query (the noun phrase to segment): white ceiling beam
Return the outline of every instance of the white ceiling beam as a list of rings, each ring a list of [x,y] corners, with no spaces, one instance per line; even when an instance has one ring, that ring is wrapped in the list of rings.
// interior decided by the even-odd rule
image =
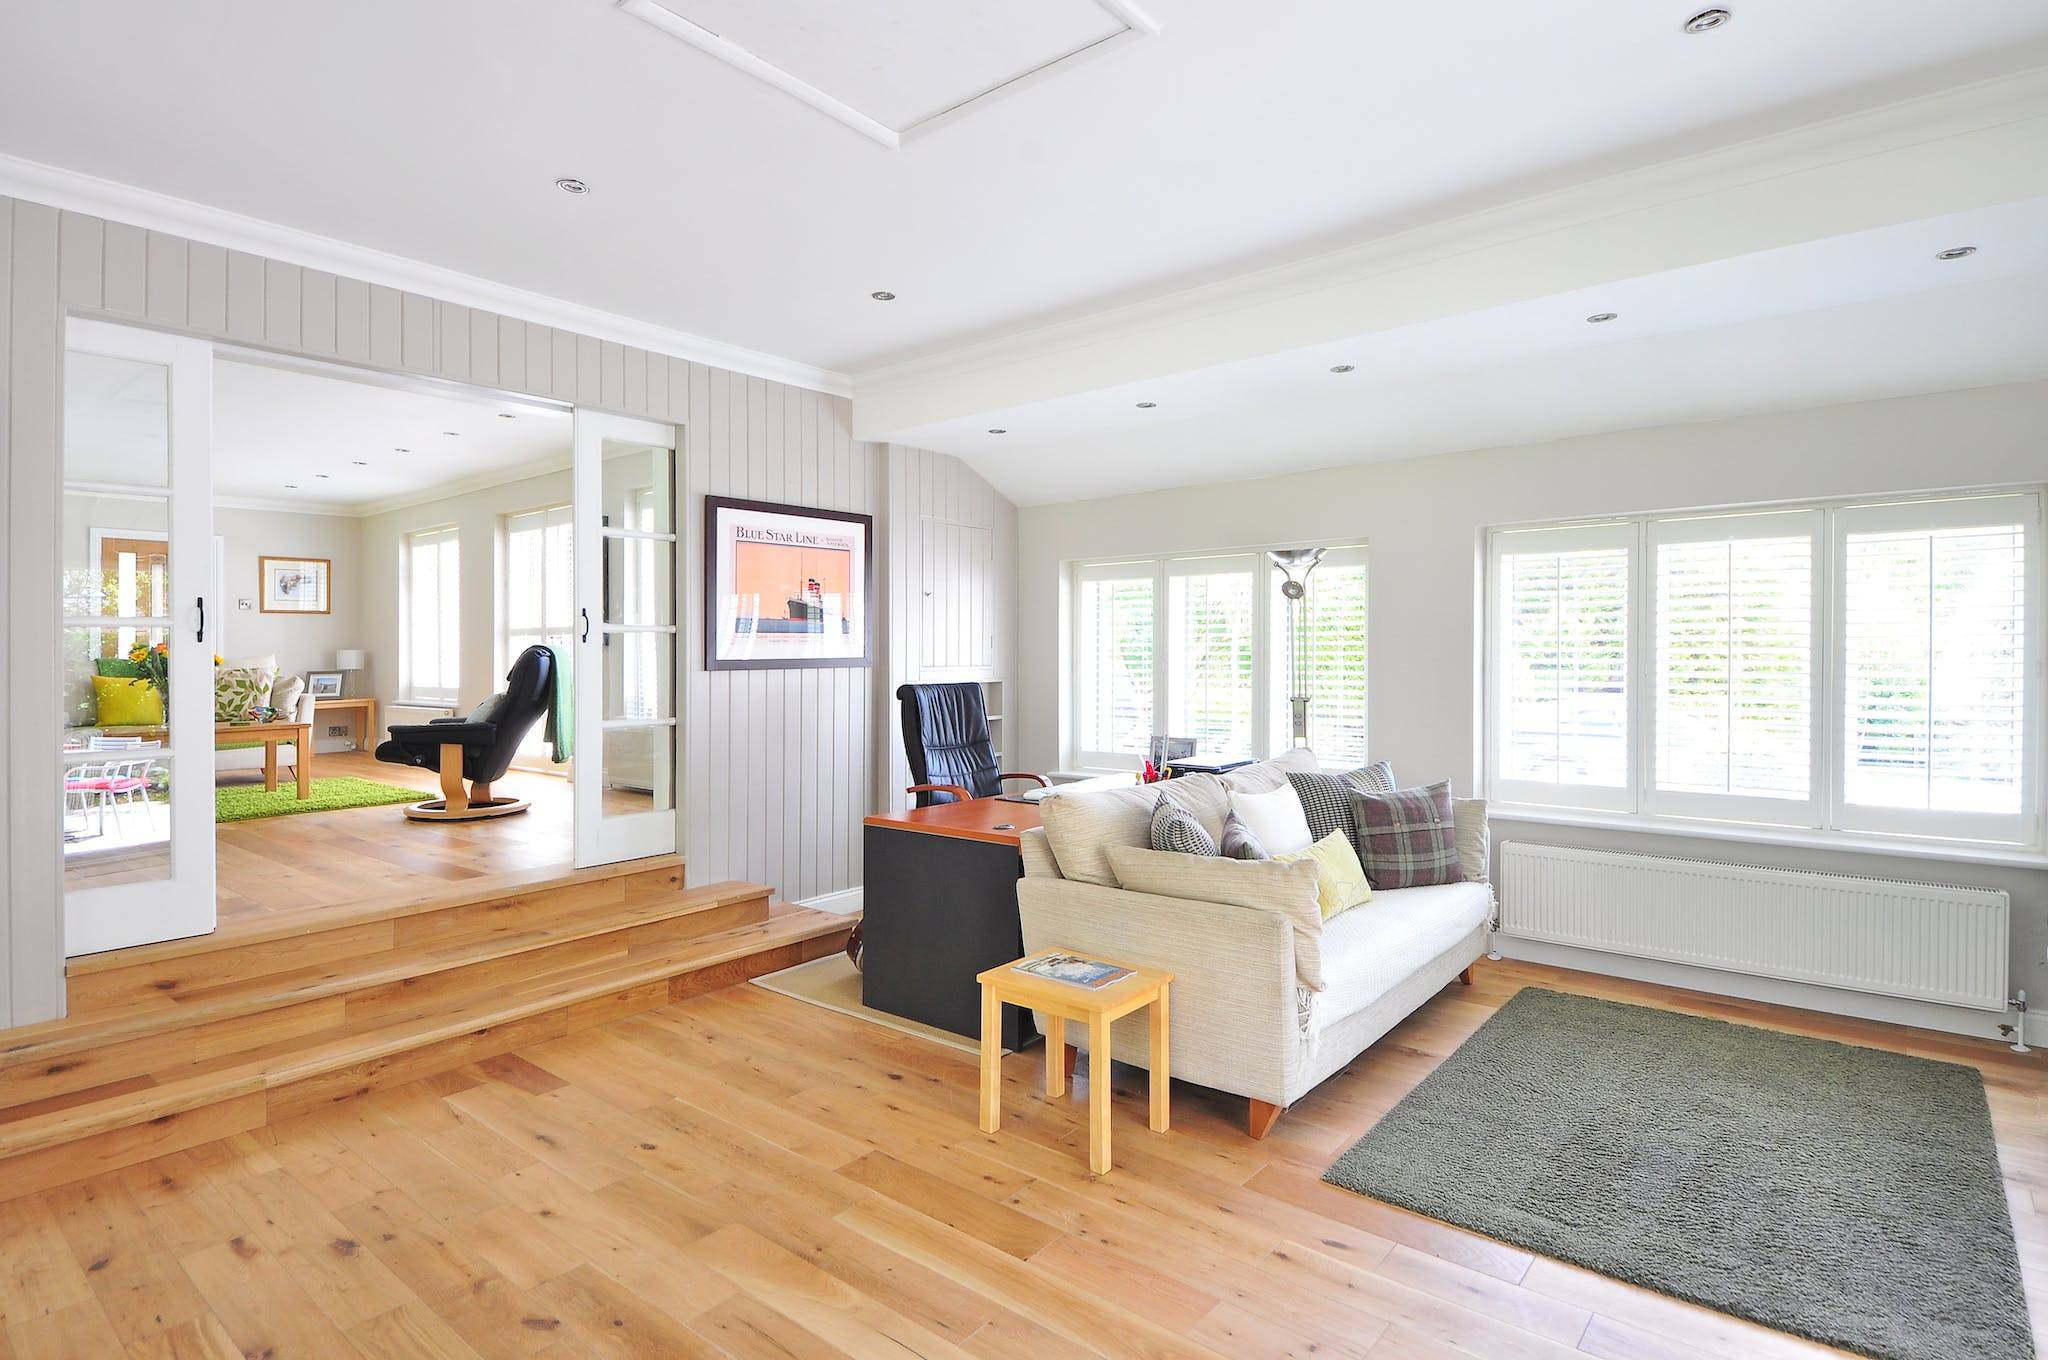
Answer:
[[[933,423],[1141,382],[1864,230],[2048,195],[2048,69],[2037,69],[1627,172],[1197,289],[854,374],[854,437],[884,441]]]

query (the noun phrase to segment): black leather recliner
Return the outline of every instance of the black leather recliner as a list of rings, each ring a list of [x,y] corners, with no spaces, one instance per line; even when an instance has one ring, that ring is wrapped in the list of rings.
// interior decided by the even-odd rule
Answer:
[[[505,690],[487,699],[468,716],[440,718],[425,724],[392,725],[389,739],[378,746],[374,755],[379,761],[439,771],[444,798],[408,806],[406,816],[420,820],[466,820],[508,815],[527,809],[526,800],[492,797],[491,785],[508,771],[518,748],[535,723],[548,714],[555,694],[555,657],[548,647],[535,645],[524,650],[509,669]]]
[[[998,794],[1005,780],[1030,780],[1043,787],[1049,782],[1039,774],[1000,772],[988,723],[982,685],[972,682],[904,685],[895,691],[901,705],[901,725],[909,767],[915,782],[905,791],[915,794],[919,807]]]

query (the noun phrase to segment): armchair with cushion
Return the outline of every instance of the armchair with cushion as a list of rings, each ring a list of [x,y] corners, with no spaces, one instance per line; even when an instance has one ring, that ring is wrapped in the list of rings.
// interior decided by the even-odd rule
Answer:
[[[1304,862],[1240,861],[1151,851],[1148,845],[1153,806],[1162,795],[1185,808],[1218,837],[1234,792],[1264,792],[1287,786],[1286,772],[1318,769],[1314,755],[1301,749],[1218,777],[1202,774],[1126,789],[1055,795],[1040,803],[1044,827],[1024,832],[1018,895],[1024,951],[1059,949],[1174,973],[1171,1044],[1175,1077],[1249,1098],[1249,1132],[1261,1138],[1284,1109],[1338,1070],[1447,984],[1462,977],[1485,950],[1494,910],[1487,869],[1485,803],[1470,799],[1453,804],[1463,882],[1373,892],[1370,901],[1325,921],[1318,907],[1314,868]],[[1114,1059],[1144,1067],[1150,1055],[1143,1016],[1112,1028]]]
[[[439,771],[444,797],[408,806],[404,815],[415,820],[471,820],[509,815],[527,810],[527,800],[493,797],[491,785],[506,773],[526,734],[549,712],[555,697],[554,654],[545,646],[531,646],[519,655],[508,673],[505,690],[490,697],[466,717],[439,718],[425,724],[390,726],[390,739],[377,746],[377,760]]]
[[[1000,773],[988,720],[982,686],[974,682],[937,684],[906,684],[897,689],[905,749],[913,784],[905,790],[915,795],[917,807],[990,796],[1000,793],[1004,780],[1027,780],[1046,787],[1047,778],[1033,773]]]

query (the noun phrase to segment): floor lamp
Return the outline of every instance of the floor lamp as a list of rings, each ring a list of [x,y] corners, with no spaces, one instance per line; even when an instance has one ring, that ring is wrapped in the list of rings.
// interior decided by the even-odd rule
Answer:
[[[1287,675],[1291,716],[1291,736],[1294,747],[1308,746],[1308,714],[1312,696],[1311,671],[1311,606],[1307,588],[1309,576],[1326,551],[1323,547],[1270,551],[1269,558],[1282,574],[1281,593],[1286,602],[1288,635]]]

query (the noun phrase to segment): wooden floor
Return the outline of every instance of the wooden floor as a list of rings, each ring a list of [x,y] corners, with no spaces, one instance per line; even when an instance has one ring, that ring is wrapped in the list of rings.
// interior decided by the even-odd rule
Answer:
[[[0,1357],[690,1357],[979,1356],[987,1360],[1197,1356],[1559,1360],[1768,1360],[1833,1352],[1412,1216],[1320,1183],[1322,1169],[1521,985],[1540,983],[1978,1063],[1985,1071],[2038,1333],[2048,1309],[2048,1138],[2042,1065],[1993,1046],[1522,965],[1481,963],[1473,988],[1453,986],[1286,1115],[1264,1143],[1242,1135],[1243,1101],[1178,1087],[1171,1135],[1146,1131],[1140,1073],[1118,1070],[1116,1171],[1091,1178],[1084,1163],[1087,1074],[1057,1103],[1042,1098],[1037,1047],[1007,1059],[1004,1131],[976,1132],[975,1058],[748,986],[713,993],[77,1185],[0,1205]]]

